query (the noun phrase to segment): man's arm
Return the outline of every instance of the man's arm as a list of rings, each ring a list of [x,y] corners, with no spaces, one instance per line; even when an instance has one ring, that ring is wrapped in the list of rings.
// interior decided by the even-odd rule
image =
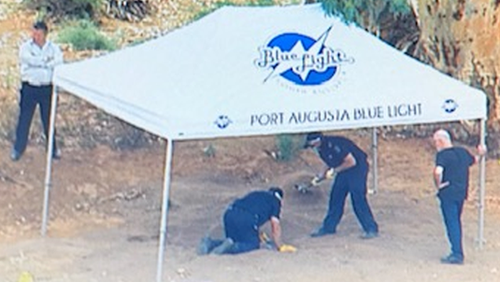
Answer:
[[[297,248],[291,245],[285,244],[283,244],[281,237],[282,232],[281,229],[280,220],[276,217],[271,217],[270,222],[271,220],[272,236],[273,240],[278,251],[281,252],[296,252]]]
[[[271,224],[271,226],[272,238],[277,248],[279,249],[279,247],[283,245],[281,237],[282,235],[282,231],[280,221],[278,218],[273,216],[270,220]]]
[[[477,146],[477,149],[478,155],[474,155],[474,164],[479,163],[480,159],[485,156],[487,152],[487,147],[485,145],[481,145],[481,144]]]
[[[355,157],[350,153],[348,153],[345,158],[344,158],[342,163],[338,166],[334,168],[334,171],[337,172],[341,172],[355,166],[357,163]]]
[[[19,55],[20,63],[26,65],[30,67],[44,67],[46,64],[43,57],[41,56],[36,56],[31,52],[30,45],[29,43],[25,43],[20,47],[19,51]]]
[[[329,178],[331,178],[334,173],[337,173],[348,169],[355,166],[357,163],[355,157],[350,153],[348,153],[344,158],[342,162],[339,166],[335,167],[333,167],[325,166],[322,171],[323,172],[316,177],[320,179],[322,179],[321,180]]]
[[[52,68],[63,63],[63,54],[59,46],[53,43],[51,43],[51,47],[53,48],[53,56],[47,58],[47,67]]]
[[[434,169],[433,173],[433,177],[435,186],[437,189],[441,189],[449,185],[449,181],[442,183],[443,172],[444,170],[442,166],[436,166]]]

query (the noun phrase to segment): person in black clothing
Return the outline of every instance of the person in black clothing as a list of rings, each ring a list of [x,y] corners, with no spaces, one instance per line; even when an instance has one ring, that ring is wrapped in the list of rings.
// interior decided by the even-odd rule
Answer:
[[[342,217],[344,210],[345,200],[348,194],[350,194],[352,205],[355,213],[364,231],[362,238],[367,239],[373,238],[378,236],[378,226],[374,219],[366,197],[367,191],[366,183],[369,167],[366,153],[362,150],[352,141],[344,137],[338,136],[325,136],[321,133],[317,132],[307,134],[305,147],[315,149],[326,166],[322,172],[313,181],[320,179],[324,179],[328,173],[332,173],[336,175],[332,185],[327,213],[323,221],[322,226],[311,234],[311,237],[318,237],[336,233],[336,229]]]
[[[441,259],[441,263],[459,264],[463,264],[464,256],[462,241],[462,230],[461,217],[463,206],[468,194],[469,171],[469,167],[479,161],[479,156],[474,156],[465,148],[453,146],[449,133],[441,129],[434,133],[433,138],[434,143],[437,150],[433,175],[434,182],[438,191],[437,195],[441,204],[441,210],[446,229],[449,242],[451,246],[451,254]],[[484,155],[487,149],[483,146],[478,146],[478,151],[480,155]]]
[[[259,228],[270,220],[272,231],[272,239],[278,250],[283,252],[290,251],[295,251],[295,247],[283,244],[281,238],[281,233],[280,216],[283,197],[283,192],[281,188],[273,187],[268,190],[262,191],[253,191],[243,197],[236,200],[226,209],[223,218],[226,239],[222,240],[215,240],[208,237],[203,238],[197,251],[201,255],[212,253],[213,254],[237,254],[252,251],[260,248]]]

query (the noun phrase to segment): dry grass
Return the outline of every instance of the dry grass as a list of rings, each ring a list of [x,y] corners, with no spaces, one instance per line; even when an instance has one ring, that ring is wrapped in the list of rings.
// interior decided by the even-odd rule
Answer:
[[[4,102],[3,99],[0,103],[0,139],[8,140],[12,140],[14,129],[16,122],[17,114],[18,110],[16,105],[12,103]]]

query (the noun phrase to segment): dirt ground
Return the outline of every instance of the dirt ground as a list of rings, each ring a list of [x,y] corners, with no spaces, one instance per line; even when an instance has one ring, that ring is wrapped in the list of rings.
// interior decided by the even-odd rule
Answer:
[[[248,138],[182,142],[175,145],[167,240],[164,268],[164,281],[397,281],[500,281],[500,189],[498,185],[500,166],[497,160],[487,161],[487,195],[484,249],[476,249],[478,218],[476,206],[478,167],[471,169],[471,196],[466,205],[463,218],[466,264],[462,266],[441,265],[438,259],[449,251],[430,175],[434,153],[427,139],[380,139],[380,168],[378,193],[370,195],[369,200],[381,230],[381,237],[371,240],[359,240],[361,230],[348,204],[337,235],[312,239],[307,235],[321,222],[326,207],[329,185],[324,184],[310,194],[300,194],[291,187],[313,174],[320,164],[312,152],[303,151],[295,161],[285,163],[277,162],[263,152],[274,148],[272,137]],[[46,238],[40,237],[45,158],[43,148],[32,145],[18,163],[8,160],[9,144],[3,143],[0,150],[0,221],[0,281],[15,281],[23,271],[31,272],[37,281],[155,281],[164,157],[165,148],[161,146],[140,150],[120,152],[103,147],[90,150],[66,149],[62,159],[54,163],[49,232]],[[239,256],[196,256],[196,246],[201,237],[208,233],[219,237],[221,233],[220,218],[225,207],[234,199],[253,189],[265,189],[271,185],[280,185],[286,190],[282,222],[285,241],[297,247],[297,253],[279,253],[264,249]],[[370,135],[351,131],[345,132],[369,151]],[[207,157],[202,149],[211,144],[216,152],[215,157]]]

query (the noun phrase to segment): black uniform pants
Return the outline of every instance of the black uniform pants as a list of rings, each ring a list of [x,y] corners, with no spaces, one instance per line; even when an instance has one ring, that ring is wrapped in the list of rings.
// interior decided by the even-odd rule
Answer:
[[[367,188],[366,184],[368,172],[368,165],[359,165],[347,171],[339,173],[336,177],[331,189],[328,209],[327,214],[323,222],[323,227],[326,231],[335,232],[344,212],[345,201],[348,193],[350,194],[353,209],[358,220],[365,232],[378,232],[378,226],[374,219],[374,218],[366,197],[367,192]]]
[[[447,236],[451,247],[451,254],[463,260],[464,256],[462,242],[462,230],[461,217],[463,209],[464,201],[463,199],[458,200],[456,199],[449,199],[440,197],[441,207],[442,214],[446,229]]]
[[[233,207],[229,207],[226,211],[223,218],[226,237],[231,238],[234,242],[234,244],[228,252],[229,253],[234,254],[246,252],[254,250],[260,247],[259,233],[257,223],[257,219],[256,215],[241,209]]]
[[[20,109],[15,138],[14,149],[21,154],[25,151],[27,145],[32,118],[37,105],[40,105],[40,115],[45,135],[48,139],[51,107],[52,91],[53,87],[51,85],[45,86],[33,86],[23,81],[20,92],[20,100],[19,105]],[[54,153],[56,150],[56,143],[54,139]]]

